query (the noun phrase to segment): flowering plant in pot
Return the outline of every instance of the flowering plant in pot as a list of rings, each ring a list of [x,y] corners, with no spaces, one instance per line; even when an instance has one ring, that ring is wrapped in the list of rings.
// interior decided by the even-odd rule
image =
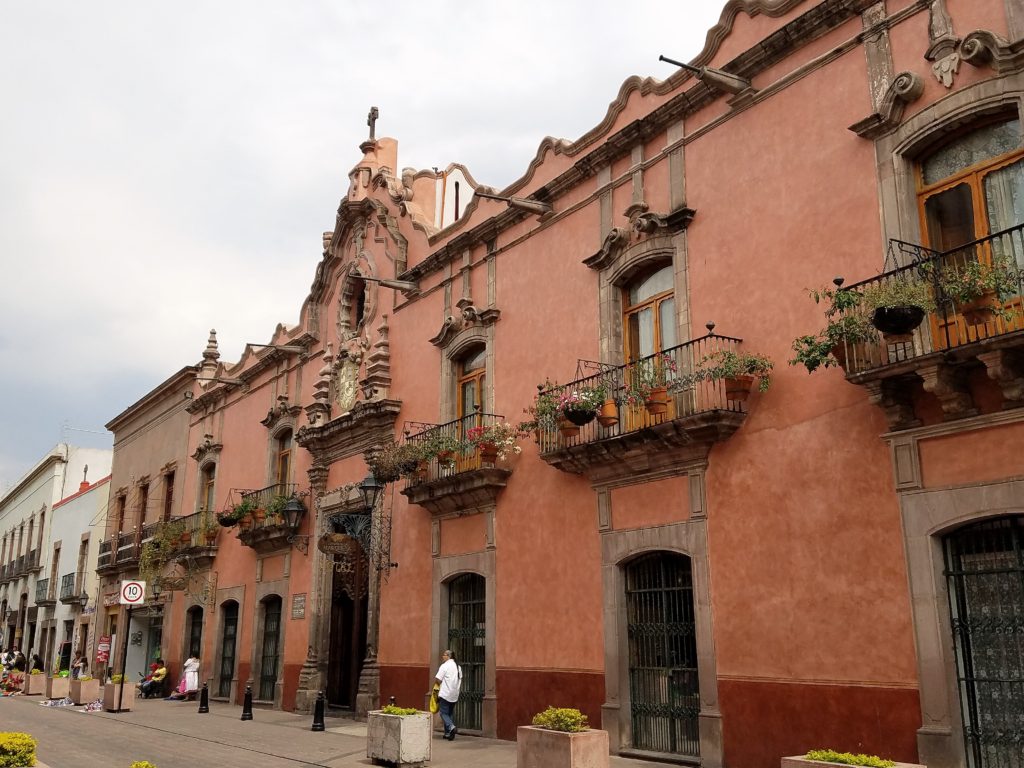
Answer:
[[[467,431],[467,440],[475,449],[479,450],[482,461],[492,463],[496,460],[504,460],[510,453],[515,454],[521,453],[521,447],[516,443],[522,434],[519,428],[508,423],[498,422],[490,425],[474,427]]]
[[[936,307],[930,286],[923,281],[906,276],[901,276],[865,287],[861,293],[861,305],[866,313],[870,313],[870,324],[884,335],[887,341],[893,342],[909,340],[911,332],[919,326],[927,313],[934,312]]]
[[[754,380],[758,379],[759,391],[763,393],[769,389],[771,382],[771,373],[774,364],[767,356],[751,353],[740,353],[730,350],[720,350],[702,358],[694,377],[702,382],[724,380],[727,400],[741,401],[746,399]]]
[[[456,455],[464,454],[468,449],[467,441],[461,440],[455,432],[438,430],[421,442],[422,458],[427,461],[436,458],[440,464],[447,466],[454,464]]]
[[[386,483],[395,481],[404,475],[413,474],[422,457],[422,453],[420,447],[412,443],[398,443],[392,440],[381,445],[367,459],[368,466],[378,481]]]
[[[517,730],[517,765],[528,765],[540,768],[575,768],[580,765],[589,768],[603,768],[609,764],[609,740],[607,731],[589,728],[587,716],[572,708],[558,708],[549,706],[546,710],[534,716],[529,726],[520,726]]]
[[[997,317],[1007,321],[1013,316],[1002,303],[1020,291],[1021,272],[1007,256],[995,256],[990,263],[972,259],[960,265],[944,265],[938,268],[937,282],[942,295],[957,304],[957,310],[969,325],[981,325]]]
[[[254,511],[256,507],[255,503],[248,499],[246,499],[235,505],[229,510],[225,510],[217,514],[217,519],[219,524],[224,527],[232,527],[239,523],[242,519],[249,515]]]
[[[599,382],[591,386],[586,386],[564,389],[558,394],[557,401],[558,410],[562,417],[578,426],[586,425],[595,418],[606,398],[606,391],[604,385]]]
[[[817,303],[827,303],[825,314],[827,322],[825,328],[815,334],[803,335],[794,340],[792,348],[796,356],[788,361],[790,365],[804,365],[809,374],[820,368],[837,366],[847,368],[847,350],[852,345],[877,341],[877,332],[865,314],[861,305],[862,295],[855,291],[841,289],[842,278],[833,281],[836,287],[809,291],[809,296]]]
[[[629,366],[626,372],[627,386],[625,396],[626,401],[633,404],[643,404],[652,415],[664,414],[668,408],[668,385],[674,382],[678,369],[675,359],[667,353],[661,353],[638,361]]]

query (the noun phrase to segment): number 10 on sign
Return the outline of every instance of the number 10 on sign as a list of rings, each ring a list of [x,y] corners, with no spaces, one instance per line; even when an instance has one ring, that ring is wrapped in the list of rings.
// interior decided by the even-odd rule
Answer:
[[[121,582],[120,598],[120,603],[126,605],[130,606],[143,604],[145,596],[146,585],[145,581],[130,580]]]

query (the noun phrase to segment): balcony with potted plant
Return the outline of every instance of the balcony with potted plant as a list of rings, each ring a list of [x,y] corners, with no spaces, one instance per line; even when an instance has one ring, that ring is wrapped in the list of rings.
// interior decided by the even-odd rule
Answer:
[[[179,555],[190,557],[199,568],[211,565],[218,551],[217,543],[221,527],[213,512],[205,510],[201,510],[193,514],[181,517],[175,520],[181,527],[178,537],[176,549]]]
[[[406,426],[419,430],[407,437],[405,445],[410,446],[416,461],[415,467],[404,474],[408,481],[402,492],[413,503],[424,507],[434,514],[471,511],[492,506],[498,495],[505,487],[512,470],[503,464],[509,457],[520,452],[518,442],[522,436],[520,428],[505,421],[502,415],[478,412],[443,424],[412,423]]]
[[[893,430],[919,426],[934,409],[926,403],[927,395],[934,396],[946,421],[978,415],[980,402],[998,401],[1001,409],[1024,405],[1024,278],[1020,265],[1024,260],[1024,225],[1019,225],[943,252],[891,240],[886,272],[846,287],[838,277],[833,288],[811,293],[813,298],[826,306],[826,326],[819,334],[799,337],[794,343],[795,358],[789,362],[804,365],[810,373],[820,367],[841,366],[848,381],[866,388],[872,402],[882,408]]]
[[[771,360],[760,355],[740,353],[741,339],[714,334],[714,324],[709,323],[707,335],[620,366],[591,363],[599,372],[566,384],[543,387],[529,410],[542,459],[560,470],[585,475],[593,481],[607,482],[636,472],[676,468],[706,457],[712,445],[731,436],[745,420],[750,382],[760,379],[763,392],[770,382]]]
[[[303,551],[308,547],[308,536],[297,536],[297,531],[306,512],[306,508],[298,492],[298,486],[293,484],[276,483],[262,489],[242,493],[242,504],[235,507],[236,513],[241,506],[248,510],[238,521],[239,528],[238,537],[240,542],[262,554],[285,549],[297,542]]]

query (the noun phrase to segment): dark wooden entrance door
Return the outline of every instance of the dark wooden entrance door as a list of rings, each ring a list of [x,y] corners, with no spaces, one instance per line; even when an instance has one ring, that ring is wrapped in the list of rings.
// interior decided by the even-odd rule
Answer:
[[[625,568],[628,635],[630,703],[633,747],[639,750],[699,757],[698,715],[700,710],[691,563],[690,558],[680,554],[660,552],[642,556]]]
[[[359,552],[357,556],[345,559],[343,571],[334,570],[330,619],[329,657],[327,687],[327,701],[330,706],[354,710],[360,672],[366,655],[367,633],[367,561]]]
[[[1024,563],[1024,516],[1014,516],[983,522],[965,527],[946,537],[946,570],[967,763],[970,768],[1024,768],[1021,736],[1024,732]]]
[[[486,584],[484,577],[476,574],[463,574],[449,582],[448,639],[448,648],[454,652],[456,662],[462,670],[462,680],[460,694],[454,713],[455,722],[460,730],[482,730],[482,704],[485,686]]]

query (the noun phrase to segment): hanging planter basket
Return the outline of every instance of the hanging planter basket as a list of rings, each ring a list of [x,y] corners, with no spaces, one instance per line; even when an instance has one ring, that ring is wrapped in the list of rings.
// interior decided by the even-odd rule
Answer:
[[[608,399],[603,404],[597,416],[597,420],[602,427],[611,427],[617,425],[619,421],[618,410],[618,406],[614,399]]]
[[[748,399],[755,377],[751,375],[742,375],[737,377],[724,379],[727,401],[740,402]]]
[[[968,325],[974,327],[982,326],[994,319],[997,305],[997,299],[994,292],[987,292],[972,301],[959,304],[957,309]]]
[[[591,410],[570,410],[564,411],[564,417],[577,426],[584,426],[594,420],[598,412]]]
[[[871,319],[871,324],[881,333],[888,342],[908,341],[912,332],[922,323],[925,313],[921,307],[915,306],[900,306],[898,307],[879,307],[874,310]]]
[[[645,406],[648,412],[652,415],[662,415],[668,412],[668,396],[667,387],[662,386],[652,388],[645,399]]]
[[[578,436],[580,432],[580,427],[574,424],[566,419],[562,419],[559,425],[559,431],[563,438],[572,438]]]

